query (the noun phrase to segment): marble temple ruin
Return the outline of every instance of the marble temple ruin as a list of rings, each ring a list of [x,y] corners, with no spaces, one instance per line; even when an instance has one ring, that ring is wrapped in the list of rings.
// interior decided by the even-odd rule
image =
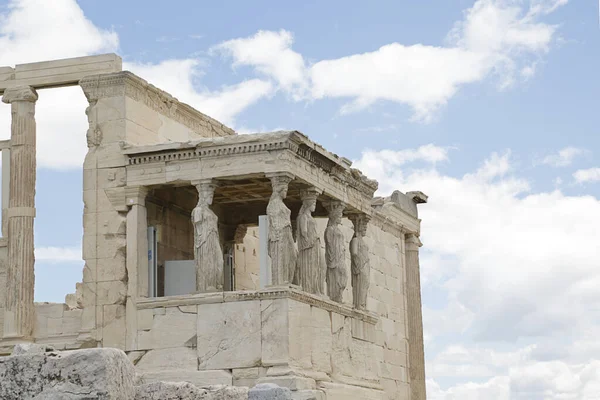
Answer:
[[[420,223],[416,205],[428,201],[424,193],[395,191],[390,197],[374,197],[379,184],[363,175],[349,160],[328,151],[297,131],[241,135],[122,68],[118,55],[104,55],[0,67],[0,96],[12,109],[11,139],[2,142],[2,237],[0,241],[0,355],[9,355],[17,344],[34,343],[61,349],[116,348],[126,353],[145,382],[165,381],[188,382],[199,387],[210,385],[247,386],[270,383],[289,388],[295,399],[426,399],[419,269]],[[74,293],[67,295],[64,304],[34,302],[34,239],[36,160],[35,102],[45,89],[79,84],[88,101],[87,153],[83,166],[83,276]]]

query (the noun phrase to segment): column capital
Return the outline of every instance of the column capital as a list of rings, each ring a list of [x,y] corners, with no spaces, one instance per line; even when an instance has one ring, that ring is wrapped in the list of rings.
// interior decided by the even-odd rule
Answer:
[[[126,206],[130,206],[137,205],[145,206],[145,200],[149,190],[146,186],[133,186],[125,188]]]
[[[4,92],[2,99],[3,103],[10,104],[19,101],[30,102],[34,103],[38,100],[38,96],[37,92],[33,87],[27,86],[17,86],[15,87],[7,88]]]
[[[341,209],[342,214],[346,207],[346,203],[340,200],[334,199],[331,200],[323,201],[323,205],[330,214],[333,213],[338,213]]]
[[[366,214],[360,213],[354,213],[346,216],[352,223],[354,227],[355,234],[359,234],[365,237],[368,224],[371,219],[371,216]]]
[[[198,189],[201,187],[206,185],[215,188],[218,186],[218,181],[217,183],[214,179],[208,178],[207,179],[193,180],[190,183]]]
[[[301,190],[300,195],[302,200],[316,200],[319,195],[322,194],[323,191],[314,187],[311,186],[311,187],[304,189]]]
[[[418,251],[419,247],[421,247],[422,243],[417,235],[413,234],[406,234],[405,237],[406,250],[409,251]]]
[[[285,181],[287,185],[288,183],[295,179],[295,175],[288,172],[277,172],[273,173],[269,173],[265,174],[265,177],[269,179],[273,182],[279,181],[283,183]]]

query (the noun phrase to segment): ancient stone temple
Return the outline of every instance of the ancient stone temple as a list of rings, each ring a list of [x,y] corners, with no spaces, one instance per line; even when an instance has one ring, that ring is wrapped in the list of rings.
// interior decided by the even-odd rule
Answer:
[[[349,160],[329,152],[298,131],[241,135],[122,68],[119,56],[105,55],[0,68],[0,93],[12,109],[11,139],[2,143],[2,237],[0,247],[0,354],[9,354],[16,343],[31,342],[51,345],[60,350],[110,346],[124,351],[135,365],[137,373],[148,381],[183,381],[199,386],[218,384],[250,387],[264,382],[290,388],[295,399],[425,399],[425,386],[419,270],[420,224],[416,206],[428,199],[422,192],[394,192],[389,198],[374,197],[378,184],[353,168]],[[87,140],[89,149],[83,167],[83,276],[74,294],[67,295],[65,304],[33,303],[34,288],[35,152],[35,106],[39,91],[63,85],[79,85],[89,102]]]

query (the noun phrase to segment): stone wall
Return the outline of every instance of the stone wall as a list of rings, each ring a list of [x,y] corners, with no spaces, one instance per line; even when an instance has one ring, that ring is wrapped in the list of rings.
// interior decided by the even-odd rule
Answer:
[[[371,343],[356,337],[360,328],[352,325],[352,320],[332,317],[332,332],[335,332],[333,345],[338,347],[338,353],[331,357],[331,364],[321,372],[337,375],[343,381],[345,377],[368,377],[367,380],[377,381],[391,399],[399,398],[403,399],[409,397],[408,360],[408,347],[406,318],[407,312],[404,234],[397,232],[388,232],[373,222],[369,226],[365,241],[370,250],[371,278],[367,306],[368,310],[377,314],[379,319],[374,327],[367,326],[366,334]],[[258,239],[250,241],[244,240],[243,254],[257,254],[252,259],[244,258],[244,271],[249,271],[253,274],[258,274],[259,269],[258,258]],[[346,242],[350,243],[353,233],[352,223],[345,219],[342,226]],[[350,278],[343,296],[343,302],[349,306],[353,303]],[[322,246],[324,247],[323,236],[328,219],[317,219]],[[350,253],[346,251],[346,269],[350,277]],[[324,332],[328,331],[326,317],[322,321]],[[365,359],[363,354],[371,354],[371,358]],[[326,341],[332,341],[330,337],[324,336]]]
[[[235,275],[235,290],[258,290],[260,287],[260,279],[259,272],[260,268],[259,261],[259,246],[258,227],[250,227],[247,231],[242,243],[235,245],[234,261]]]
[[[228,292],[150,299],[138,304],[137,319],[138,324],[137,350],[128,352],[140,374],[149,381],[172,380],[189,382],[199,386],[211,384],[223,384],[241,386],[253,386],[260,383],[272,383],[291,388],[295,393],[302,390],[313,392],[321,399],[330,391],[327,399],[348,398],[334,393],[348,393],[352,388],[370,394],[364,398],[383,399],[385,395],[380,380],[380,364],[384,362],[383,348],[376,343],[376,330],[377,318],[372,314],[357,312],[351,308],[290,288],[273,288],[265,291]],[[324,389],[323,383],[336,383]]]
[[[194,260],[194,234],[191,219],[191,212],[197,202],[197,197],[190,191],[183,188],[170,188],[168,189],[157,189],[150,192],[146,201],[147,215],[147,224],[156,228],[158,241],[157,246],[158,278],[157,287],[159,296],[164,296],[164,262],[168,260]]]

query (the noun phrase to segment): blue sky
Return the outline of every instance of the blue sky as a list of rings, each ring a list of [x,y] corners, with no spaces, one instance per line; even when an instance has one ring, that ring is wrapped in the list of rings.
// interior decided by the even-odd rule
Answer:
[[[600,171],[598,119],[600,44],[597,1],[569,0],[471,0],[437,1],[321,2],[176,2],[40,0],[0,1],[0,65],[109,52],[121,54],[127,69],[243,133],[297,128],[333,152],[349,158],[368,175],[379,180],[381,196],[395,190],[422,190],[430,196],[430,203],[422,206],[422,281],[429,399],[593,399],[600,393],[600,348],[595,339],[600,333],[600,267]],[[85,154],[86,102],[79,88],[40,92],[38,107],[38,165],[36,239],[36,301],[61,301],[81,278],[80,244],[82,235],[81,162]],[[0,107],[1,138],[9,136],[9,107]]]

